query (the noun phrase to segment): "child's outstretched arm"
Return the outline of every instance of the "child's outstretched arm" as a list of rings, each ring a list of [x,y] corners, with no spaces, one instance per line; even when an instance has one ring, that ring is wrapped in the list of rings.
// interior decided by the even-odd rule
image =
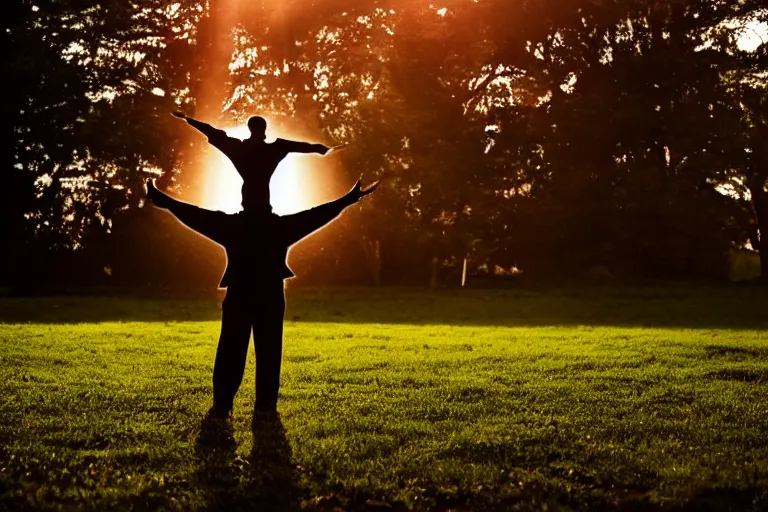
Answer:
[[[334,151],[338,151],[345,148],[345,144],[330,147],[322,144],[316,144],[280,139],[286,153],[301,153],[305,154],[314,153],[325,155],[330,152]]]
[[[218,129],[209,124],[200,121],[190,117],[180,111],[176,111],[172,113],[173,116],[186,121],[190,125],[205,135],[210,139],[214,139],[223,137],[227,137],[226,132],[223,130]]]

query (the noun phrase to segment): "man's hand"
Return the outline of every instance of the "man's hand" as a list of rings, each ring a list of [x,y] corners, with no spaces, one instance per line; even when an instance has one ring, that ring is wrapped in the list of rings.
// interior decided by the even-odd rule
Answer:
[[[327,154],[335,152],[341,151],[348,147],[348,144],[341,144],[331,147],[329,147],[326,153]]]
[[[377,189],[381,182],[381,180],[376,181],[369,185],[365,187],[362,186],[362,176],[355,184],[353,188],[348,192],[346,197],[350,200],[350,204],[353,204],[359,201],[363,198],[372,193]]]
[[[378,188],[381,183],[381,180],[378,180],[360,190],[360,197],[361,199],[366,196],[372,193]]]
[[[176,111],[172,112],[172,114],[173,116],[186,121],[188,119],[187,115],[180,111]]]

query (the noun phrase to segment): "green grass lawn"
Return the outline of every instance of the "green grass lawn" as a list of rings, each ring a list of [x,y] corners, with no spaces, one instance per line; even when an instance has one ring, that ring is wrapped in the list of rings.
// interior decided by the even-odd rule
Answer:
[[[0,299],[0,509],[269,510],[527,510],[614,509],[767,510],[768,501],[768,292],[753,288],[581,290],[539,292],[466,290],[435,293],[405,290],[289,291],[279,422],[252,421],[253,353],[234,410],[234,443],[213,440],[200,422],[210,404],[212,367],[220,312],[217,302],[93,298]]]

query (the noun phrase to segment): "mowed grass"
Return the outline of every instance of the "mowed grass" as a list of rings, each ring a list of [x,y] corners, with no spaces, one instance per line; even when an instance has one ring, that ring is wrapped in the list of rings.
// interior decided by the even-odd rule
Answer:
[[[251,421],[255,366],[252,351],[236,403],[233,444],[210,436],[200,423],[211,401],[211,375],[221,313],[215,300],[175,301],[105,298],[2,299],[0,307],[0,509],[183,510],[558,510],[615,509],[766,510],[768,504],[768,294],[758,288],[583,290],[537,292],[462,290],[433,293],[407,290],[289,291],[279,422]]]

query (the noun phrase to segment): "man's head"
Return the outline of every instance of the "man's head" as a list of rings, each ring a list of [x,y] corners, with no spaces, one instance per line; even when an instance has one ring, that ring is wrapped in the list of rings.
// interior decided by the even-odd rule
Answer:
[[[249,118],[247,125],[252,137],[262,140],[266,140],[266,132],[267,124],[266,120],[262,117],[258,116],[254,116]]]

